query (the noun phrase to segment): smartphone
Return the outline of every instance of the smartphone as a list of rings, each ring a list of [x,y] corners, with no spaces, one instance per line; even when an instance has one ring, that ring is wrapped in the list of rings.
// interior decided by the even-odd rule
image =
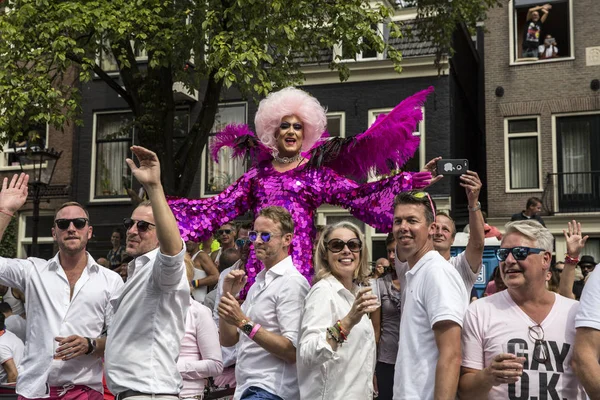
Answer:
[[[442,159],[437,161],[436,166],[438,174],[445,175],[460,175],[467,172],[469,165],[468,159]]]

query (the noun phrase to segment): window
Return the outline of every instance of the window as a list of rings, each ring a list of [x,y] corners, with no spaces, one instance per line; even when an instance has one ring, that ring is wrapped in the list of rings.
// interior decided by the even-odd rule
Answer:
[[[420,171],[423,165],[425,165],[425,109],[422,108],[423,119],[418,125],[413,135],[420,137],[420,141],[419,148],[415,152],[412,158],[405,163],[401,168],[404,171],[409,171],[413,172]],[[393,108],[387,108],[385,109],[379,109],[369,110],[368,123],[370,127],[373,124],[379,115],[389,113]]]
[[[38,257],[45,259],[50,259],[55,256],[54,246],[54,242],[51,231],[54,221],[54,214],[50,211],[40,210],[38,229]],[[33,228],[33,218],[31,210],[19,214],[18,240],[17,255],[18,258],[25,258],[31,255],[31,247]]]
[[[510,119],[505,119],[505,151],[506,181],[507,191],[522,191],[541,190],[541,170],[539,123],[539,117],[528,118]]]
[[[511,28],[511,64],[516,63],[538,62],[543,61],[554,61],[574,57],[573,41],[572,0],[551,0],[542,2],[535,0],[513,0],[510,4],[512,11],[510,20]],[[527,19],[529,9],[534,8],[543,4],[549,4],[551,7],[545,20],[541,25],[541,30],[537,29],[535,24]],[[542,19],[544,13],[540,10],[538,14]]]
[[[92,150],[92,168],[91,199],[109,199],[122,198],[129,201],[126,189],[131,188],[132,177],[131,172],[126,164],[125,159],[130,156],[130,148],[132,144],[133,128],[133,114],[128,111],[106,113],[95,113],[94,118],[94,146]]]
[[[214,136],[227,125],[233,123],[242,124],[246,123],[247,117],[247,104],[245,103],[226,103],[220,104],[215,118],[215,122],[213,126],[211,136],[208,141],[208,145],[203,154],[205,165],[201,191],[203,195],[211,195],[218,194],[237,180],[246,170],[246,166],[242,158],[231,158],[231,148],[222,148],[219,153],[219,163],[215,163],[212,159],[208,150],[214,141]]]
[[[30,148],[34,147],[45,148],[48,141],[48,126],[44,124],[42,125],[35,126],[30,129],[27,134],[17,139],[6,144],[2,150],[2,154],[0,154],[0,170],[16,170],[21,168],[17,157],[15,154],[16,151],[23,150],[29,146]]]
[[[343,61],[354,61],[377,60],[382,60],[384,57],[383,53],[378,53],[374,48],[364,50],[358,53],[354,54],[347,50],[342,47],[341,49],[338,48],[338,53]],[[383,24],[372,25],[372,28],[380,37],[384,37],[383,30]],[[367,39],[361,38],[359,43],[363,43],[363,41]],[[372,47],[372,43],[368,43],[370,47]],[[336,52],[334,50],[334,55]]]
[[[345,112],[327,112],[327,130],[331,138],[332,137],[345,137]]]
[[[114,73],[119,71],[117,63],[115,58],[111,51],[102,50],[97,58],[97,63],[104,72],[109,73]],[[143,61],[147,61],[148,58],[147,53],[144,47],[138,45],[133,41],[131,41],[131,45],[137,62]]]
[[[595,260],[599,260],[600,258],[600,238],[589,238],[586,243],[585,248],[581,251],[581,255],[588,255],[592,256]]]

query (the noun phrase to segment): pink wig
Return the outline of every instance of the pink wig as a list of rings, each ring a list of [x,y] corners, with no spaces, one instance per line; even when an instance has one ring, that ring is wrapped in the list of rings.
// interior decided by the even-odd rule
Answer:
[[[275,134],[276,135],[283,117],[294,115],[302,121],[303,125],[303,134],[304,134],[301,152],[305,152],[311,149],[325,131],[327,122],[326,111],[321,105],[318,100],[310,95],[306,92],[292,87],[288,87],[279,91],[271,93],[264,99],[260,102],[258,110],[255,116],[255,126],[258,137],[262,143],[271,149],[275,154],[277,151]]]

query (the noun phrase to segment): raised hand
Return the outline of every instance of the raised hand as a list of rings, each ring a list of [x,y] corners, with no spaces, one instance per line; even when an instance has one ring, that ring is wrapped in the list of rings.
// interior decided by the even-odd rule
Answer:
[[[132,159],[128,158],[127,157],[126,162],[132,171],[133,176],[145,187],[148,186],[156,186],[161,184],[160,179],[160,163],[157,155],[153,152],[141,146],[132,146],[131,149],[139,161],[140,166],[138,168]]]
[[[0,210],[12,214],[20,209],[27,200],[29,175],[22,173],[20,175],[14,174],[9,184],[7,177],[3,178],[2,188],[0,195]]]
[[[438,156],[429,161],[422,169],[421,172],[427,172],[431,173],[432,178],[429,184],[430,185],[431,185],[439,181],[443,178],[443,175],[438,173],[437,168],[437,161],[441,160],[443,158],[440,156]]]
[[[229,293],[235,296],[238,294],[245,285],[247,281],[247,277],[244,270],[231,270],[228,274],[224,279],[223,286],[223,293]]]
[[[482,185],[481,181],[477,173],[469,170],[465,174],[460,175],[460,185],[465,188],[468,199],[469,204],[471,207],[475,207],[478,200]]]
[[[568,230],[563,230],[567,246],[567,253],[570,257],[574,258],[578,258],[585,245],[587,240],[589,236],[582,237],[581,223],[579,223],[575,220],[571,220],[573,221],[568,223]]]
[[[351,330],[355,325],[359,323],[363,316],[368,313],[375,311],[379,307],[378,303],[377,296],[372,294],[372,291],[370,287],[365,287],[360,289],[359,289],[354,302],[350,311],[342,321],[342,325],[348,330]]]

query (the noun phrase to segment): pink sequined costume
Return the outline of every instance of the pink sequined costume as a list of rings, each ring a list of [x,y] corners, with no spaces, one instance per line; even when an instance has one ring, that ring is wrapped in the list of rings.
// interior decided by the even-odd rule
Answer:
[[[390,151],[403,154],[394,158],[404,161],[412,155],[418,146],[418,140],[411,136],[421,117],[420,106],[431,88],[406,100],[395,109],[398,119],[394,123],[394,129],[398,128],[399,120],[403,125],[402,130],[410,135],[402,138],[382,132],[391,128],[383,118],[376,132],[371,129],[364,133],[356,136],[350,144],[338,149],[335,159],[324,161],[317,166],[307,164],[285,172],[276,171],[272,166],[271,159],[264,151],[259,156],[260,161],[233,184],[216,197],[197,199],[169,198],[169,203],[179,224],[181,234],[184,240],[203,241],[224,224],[249,211],[256,213],[266,206],[282,206],[290,212],[295,224],[295,230],[290,251],[295,264],[303,275],[310,281],[313,273],[312,260],[313,240],[315,236],[314,211],[324,203],[340,206],[350,211],[355,217],[381,231],[388,232],[392,230],[394,195],[400,192],[425,187],[431,177],[428,172],[411,173],[403,172],[375,182],[359,184],[339,174],[345,172],[354,176],[374,166],[377,172],[385,172],[385,168],[390,168]],[[251,248],[247,264],[248,286],[252,284],[256,275],[263,267]],[[370,157],[374,162],[340,165],[339,157]],[[389,137],[411,148],[401,150],[398,143],[386,143]],[[380,140],[378,152],[373,152],[375,138]],[[238,133],[243,129],[238,128],[237,137],[252,135],[248,132]],[[312,152],[312,157],[323,156],[317,152]],[[376,136],[386,134],[386,139]],[[383,159],[379,154],[384,154],[387,159]]]

